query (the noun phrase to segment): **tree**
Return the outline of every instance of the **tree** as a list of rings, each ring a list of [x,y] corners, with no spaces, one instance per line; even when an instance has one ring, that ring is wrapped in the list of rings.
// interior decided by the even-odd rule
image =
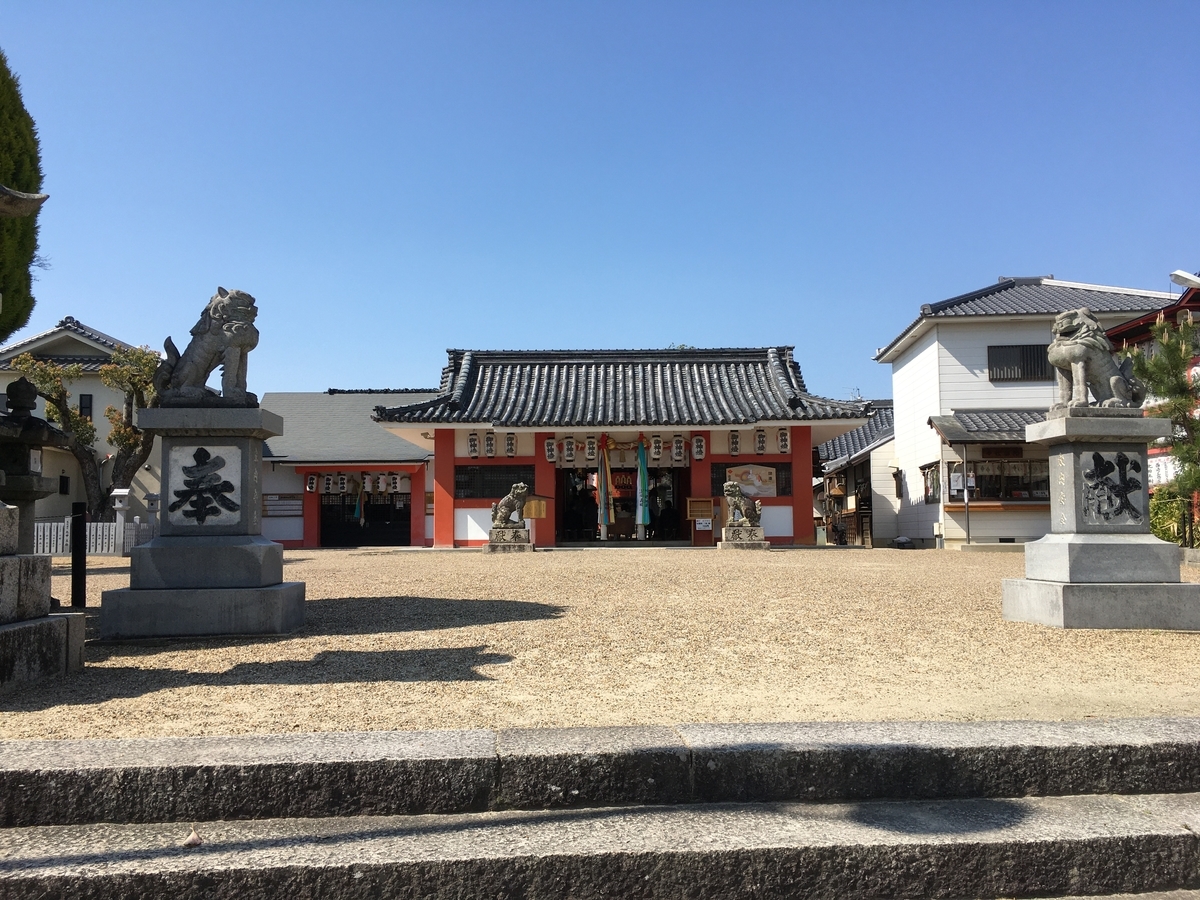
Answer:
[[[1173,324],[1161,316],[1152,328],[1152,340],[1148,351],[1134,349],[1131,354],[1134,361],[1134,374],[1146,384],[1150,402],[1147,411],[1152,415],[1169,419],[1172,424],[1172,435],[1169,441],[1171,453],[1179,465],[1179,473],[1172,481],[1164,498],[1176,501],[1181,513],[1179,539],[1190,547],[1194,544],[1193,513],[1193,498],[1200,489],[1200,421],[1195,417],[1200,403],[1200,382],[1191,378],[1192,362],[1196,355],[1198,329],[1189,313],[1186,319]]]
[[[51,361],[39,360],[27,352],[13,360],[12,367],[31,381],[47,404],[47,419],[58,424],[68,438],[67,448],[79,463],[89,512],[93,520],[101,520],[109,510],[111,493],[114,488],[128,488],[137,472],[150,456],[153,446],[153,435],[141,431],[134,425],[136,409],[159,405],[151,382],[159,359],[158,354],[147,347],[114,350],[110,362],[100,367],[99,375],[103,384],[124,394],[123,408],[107,407],[105,416],[112,426],[107,442],[117,450],[113,463],[111,479],[107,487],[103,484],[101,464],[94,449],[96,430],[91,420],[80,415],[77,404],[72,406],[68,386],[82,376],[81,364],[64,365]]]
[[[34,122],[24,107],[17,78],[10,71],[5,55],[0,50],[0,184],[11,189],[28,193],[39,193],[42,186],[42,173],[38,138]],[[33,278],[31,268],[39,265],[37,215],[19,218],[0,218],[0,342],[25,325],[34,305],[31,286]]]

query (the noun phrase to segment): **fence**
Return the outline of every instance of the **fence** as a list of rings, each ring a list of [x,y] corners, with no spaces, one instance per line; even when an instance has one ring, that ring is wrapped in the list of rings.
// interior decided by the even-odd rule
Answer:
[[[124,524],[124,534],[119,534],[117,522],[86,524],[86,551],[88,555],[123,555],[128,549],[157,537],[157,521],[150,523],[133,522]],[[34,553],[46,555],[70,555],[70,526],[69,521],[63,522],[37,522],[34,529]]]

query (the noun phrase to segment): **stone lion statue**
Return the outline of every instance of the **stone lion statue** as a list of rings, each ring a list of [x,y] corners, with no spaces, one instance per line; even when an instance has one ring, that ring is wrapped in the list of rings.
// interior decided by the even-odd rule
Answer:
[[[1147,395],[1145,385],[1132,374],[1132,359],[1126,359],[1118,366],[1113,357],[1112,346],[1099,322],[1087,307],[1063,312],[1057,316],[1052,327],[1053,340],[1048,349],[1048,360],[1057,371],[1058,399],[1051,409],[1089,407],[1089,387],[1099,406],[1114,408],[1139,408]]]
[[[529,487],[524,483],[515,483],[507,496],[492,505],[492,527],[518,527],[523,523],[522,514]],[[516,521],[512,518],[515,513]]]
[[[741,514],[742,520],[741,524],[748,527],[759,527],[762,507],[761,501],[752,501],[744,495],[740,486],[735,482],[724,482],[723,489],[729,511],[725,525],[730,528],[739,524],[735,519],[737,513]]]
[[[254,323],[257,313],[254,298],[246,292],[218,287],[191,332],[192,339],[181,355],[169,336],[165,343],[166,356],[155,371],[154,384],[163,406],[258,406],[257,397],[247,391],[247,355],[258,343],[259,333]],[[219,364],[222,368],[222,390],[219,400],[205,386],[207,379]]]

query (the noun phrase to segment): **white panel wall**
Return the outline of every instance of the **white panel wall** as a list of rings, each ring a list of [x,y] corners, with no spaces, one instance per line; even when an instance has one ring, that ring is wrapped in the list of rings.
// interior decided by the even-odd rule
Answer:
[[[491,526],[491,510],[487,508],[455,509],[455,541],[475,540],[487,541]]]
[[[1055,401],[1055,382],[1016,382],[992,384],[988,377],[987,349],[989,345],[1016,344],[1047,344],[1052,340],[1049,322],[975,321],[939,324],[937,330],[939,341],[939,366],[941,382],[939,415],[949,415],[955,411],[985,408],[1037,409],[1046,410]]]
[[[939,519],[940,507],[935,504],[925,504],[920,466],[940,459],[940,438],[928,424],[928,417],[940,413],[938,329],[934,327],[893,364],[893,395],[895,426],[895,455],[903,474],[904,496],[898,503],[897,531],[915,540],[931,538],[933,523]]]
[[[872,533],[875,546],[884,546],[898,535],[898,517],[901,501],[896,496],[892,465],[896,464],[896,449],[894,440],[875,449],[871,454],[872,518]]]
[[[303,517],[287,517],[262,517],[262,536],[274,541],[293,540],[303,540]]]
[[[1048,509],[1032,510],[992,510],[984,511],[973,507],[970,518],[972,542],[995,542],[998,537],[1014,538],[1019,542],[1039,539],[1050,531],[1050,513]],[[966,541],[966,514],[962,511],[947,511],[945,517],[945,537],[947,541]]]
[[[793,506],[766,506],[762,507],[760,523],[764,530],[765,537],[790,537],[794,535],[793,524]]]
[[[262,493],[286,493],[290,494],[303,493],[305,489],[304,478],[293,468],[276,464],[275,466],[268,462],[264,462],[262,469]]]

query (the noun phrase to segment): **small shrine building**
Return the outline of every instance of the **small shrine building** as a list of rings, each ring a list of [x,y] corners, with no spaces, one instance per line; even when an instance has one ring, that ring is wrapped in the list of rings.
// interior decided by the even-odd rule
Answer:
[[[721,525],[723,484],[731,479],[763,504],[762,523],[769,541],[785,545],[814,543],[813,447],[864,424],[871,412],[867,403],[829,400],[809,393],[790,346],[749,349],[685,349],[621,351],[450,351],[437,396],[419,402],[376,408],[375,418],[384,428],[432,453],[432,545],[438,547],[478,546],[487,541],[491,506],[519,481],[529,485],[531,498],[525,509],[536,547],[597,541],[655,540],[710,544]]]

